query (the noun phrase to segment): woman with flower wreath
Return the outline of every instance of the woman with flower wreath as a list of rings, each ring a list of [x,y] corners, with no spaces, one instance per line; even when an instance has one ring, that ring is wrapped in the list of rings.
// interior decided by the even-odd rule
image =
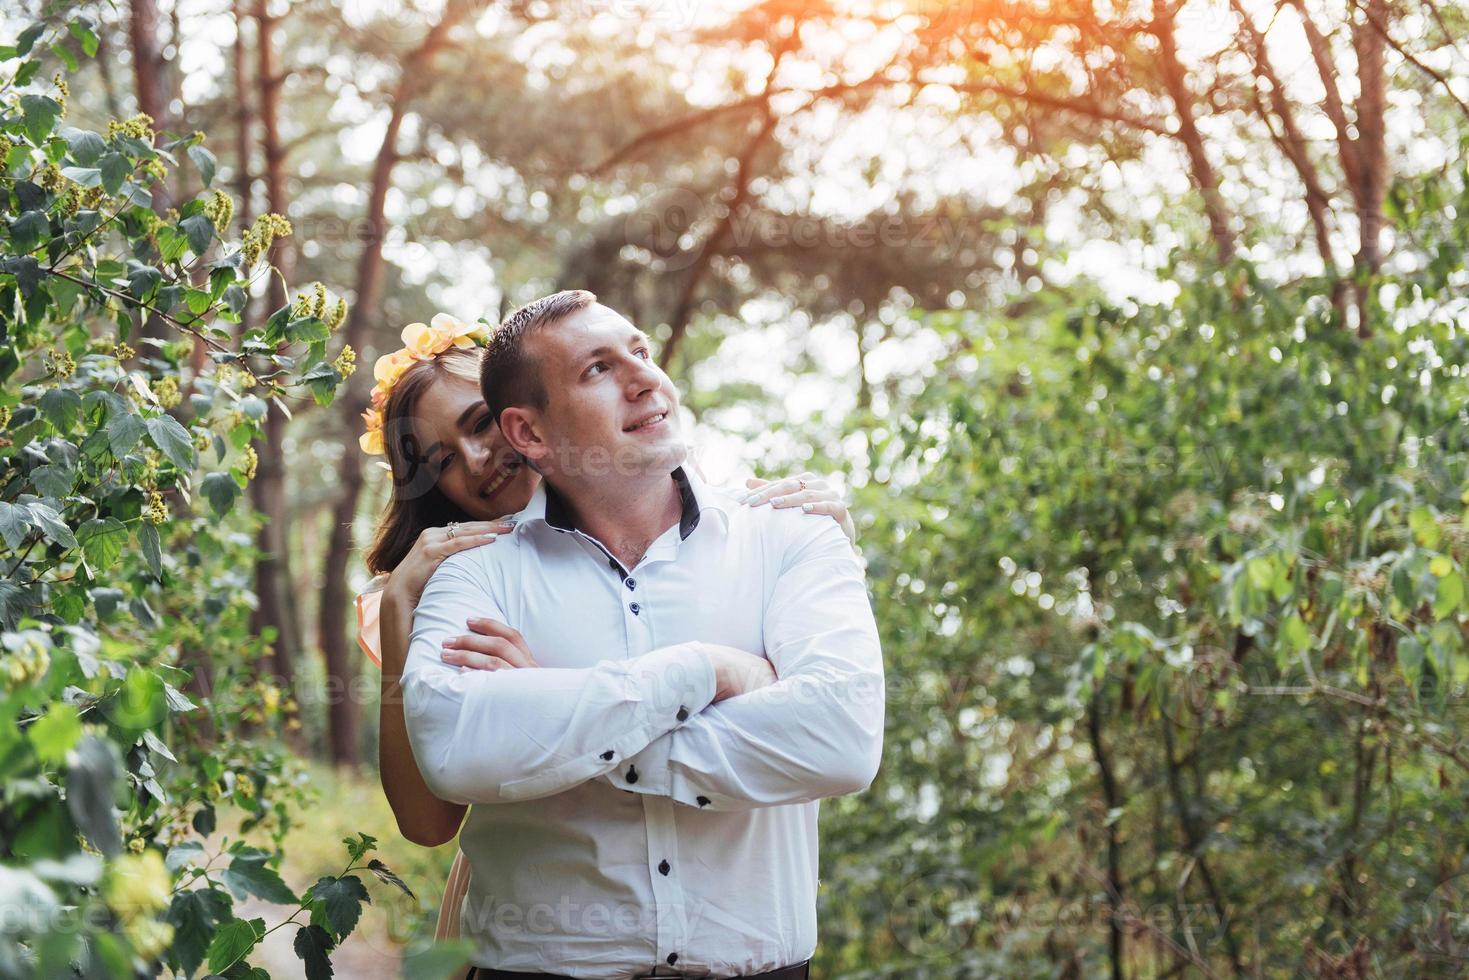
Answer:
[[[382,784],[402,834],[413,843],[435,848],[458,835],[467,807],[439,800],[427,788],[409,746],[399,685],[417,602],[437,566],[451,554],[490,543],[514,525],[506,519],[526,506],[540,478],[510,450],[479,393],[481,347],[492,329],[483,322],[467,325],[441,312],[429,324],[413,323],[402,330],[403,349],[379,357],[361,448],[371,455],[385,455],[392,480],[391,496],[365,561],[375,577],[357,600],[360,647],[382,670],[379,761]],[[856,535],[844,502],[822,479],[810,472],[779,481],[747,480],[746,506],[801,507],[806,513],[836,519],[850,539]],[[535,667],[534,661],[496,642],[505,627],[489,619],[467,622],[468,632],[445,646],[444,661],[464,667],[489,670]],[[438,918],[437,939],[456,937],[469,871],[461,852],[451,868]]]

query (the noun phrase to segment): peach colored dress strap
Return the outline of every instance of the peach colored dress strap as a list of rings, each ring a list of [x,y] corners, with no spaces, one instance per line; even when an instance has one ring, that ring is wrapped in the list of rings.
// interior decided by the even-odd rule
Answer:
[[[387,575],[378,575],[355,599],[358,624],[358,643],[365,655],[380,668],[382,663],[380,613],[382,590],[387,580]],[[438,917],[435,935],[436,940],[458,939],[460,935],[460,911],[469,884],[470,868],[462,852],[457,850],[449,873]]]

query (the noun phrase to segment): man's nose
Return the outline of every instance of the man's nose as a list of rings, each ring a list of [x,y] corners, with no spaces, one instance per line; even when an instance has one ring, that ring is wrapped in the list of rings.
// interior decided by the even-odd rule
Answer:
[[[645,359],[632,357],[633,366],[629,376],[628,391],[629,397],[635,399],[649,391],[658,389],[661,385],[665,374],[652,358]]]

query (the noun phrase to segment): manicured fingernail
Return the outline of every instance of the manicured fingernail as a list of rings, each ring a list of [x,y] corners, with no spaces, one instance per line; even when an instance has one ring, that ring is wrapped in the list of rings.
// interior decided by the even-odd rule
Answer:
[[[785,498],[783,497],[774,497],[770,501],[773,506],[779,506],[784,502]]]
[[[811,512],[814,508],[814,504],[810,502],[802,504],[802,508],[804,512]]]
[[[497,534],[493,532],[488,532],[481,536],[486,541],[493,541],[497,539]]]

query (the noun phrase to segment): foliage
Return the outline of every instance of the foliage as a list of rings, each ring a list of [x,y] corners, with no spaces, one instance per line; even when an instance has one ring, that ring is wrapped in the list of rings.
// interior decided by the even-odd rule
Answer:
[[[1390,196],[1406,241],[1393,271],[1370,282],[1373,321],[1366,337],[1344,328],[1328,281],[1279,282],[1244,261],[1191,278],[1174,269],[1180,292],[1172,302],[1125,310],[1100,303],[1035,322],[954,313],[926,317],[949,349],[921,386],[905,376],[878,392],[879,415],[852,424],[871,459],[857,498],[890,677],[886,765],[871,793],[829,808],[824,833],[823,976],[1103,976],[1209,975],[1452,976],[1469,964],[1469,935],[1462,930],[1469,869],[1462,818],[1469,792],[1469,747],[1465,747],[1469,448],[1461,244],[1469,234],[1469,201],[1463,169],[1402,181]]]
[[[274,272],[259,260],[290,225],[279,215],[264,215],[233,241],[231,198],[210,188],[216,166],[200,135],[160,138],[145,115],[110,123],[103,134],[65,126],[67,86],[63,76],[38,84],[41,51],[96,53],[94,25],[79,19],[34,25],[0,53],[9,83],[0,93],[0,557],[0,785],[0,881],[8,908],[0,923],[0,973],[8,977],[183,975],[264,976],[248,965],[250,951],[267,932],[293,925],[308,977],[330,976],[329,953],[355,926],[368,895],[358,870],[401,887],[370,854],[376,843],[365,835],[347,838],[347,865],[298,895],[279,877],[280,843],[302,794],[268,730],[284,720],[281,692],[262,669],[271,637],[249,637],[249,519],[231,513],[259,463],[253,447],[269,401],[285,408],[293,390],[328,403],[352,357],[327,353],[346,307],[315,287],[250,330],[240,320],[255,281]],[[262,850],[216,832],[219,807],[233,807],[278,845]],[[236,902],[249,897],[295,909],[273,925],[236,916]],[[176,210],[154,208],[163,198],[182,202]]]

